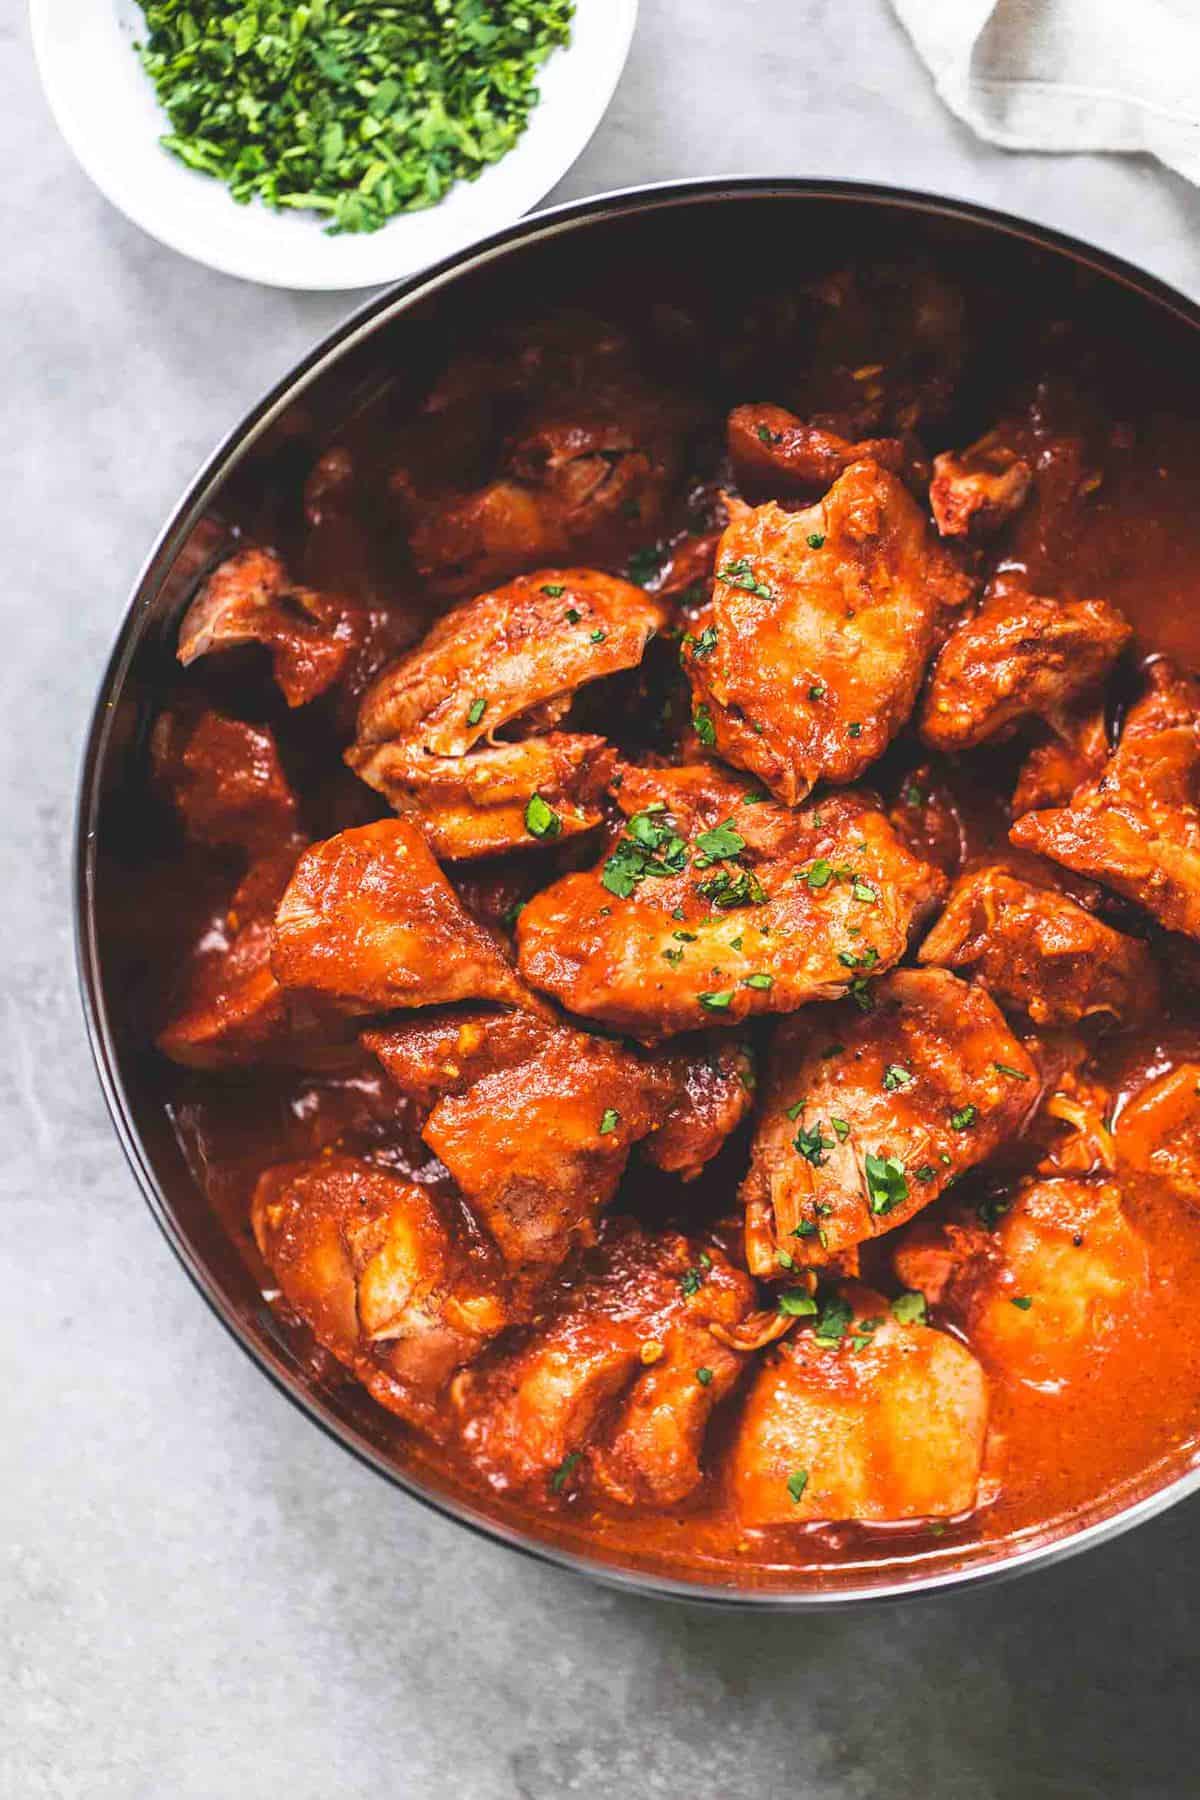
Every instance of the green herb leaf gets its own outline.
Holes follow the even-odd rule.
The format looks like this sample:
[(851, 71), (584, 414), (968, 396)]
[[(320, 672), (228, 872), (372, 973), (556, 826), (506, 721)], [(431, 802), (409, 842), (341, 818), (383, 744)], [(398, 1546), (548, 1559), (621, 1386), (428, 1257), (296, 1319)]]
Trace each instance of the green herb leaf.
[(1027, 1311), (1032, 1307), (1033, 1303), (1032, 1297), (1024, 1295), (1020, 1295), (1011, 1297), (1011, 1304), (1019, 1309), (1023, 1311)]
[(773, 976), (760, 972), (755, 972), (744, 978), (741, 985), (756, 990), (767, 991), (773, 987)]
[(891, 1301), (891, 1312), (898, 1321), (904, 1324), (925, 1323), (927, 1318), (927, 1306), (924, 1294), (916, 1290), (906, 1290)]
[(904, 1164), (896, 1158), (869, 1154), (864, 1158), (864, 1169), (867, 1185), (869, 1206), (872, 1213), (878, 1215), (887, 1213), (908, 1198), (909, 1192)]
[(757, 580), (748, 558), (743, 557), (726, 565), (717, 571), (719, 579), (728, 584), (746, 591), (758, 597), (769, 599), (774, 597), (771, 589)]
[(817, 532), (808, 534), (806, 542), (811, 549), (820, 549), (825, 543), (825, 534)]
[(539, 839), (552, 839), (561, 835), (562, 825), (561, 820), (539, 793), (535, 793), (530, 799), (525, 810), (525, 825), (530, 834)]
[(599, 1126), (599, 1135), (607, 1135), (615, 1132), (620, 1120), (620, 1114), (615, 1109), (606, 1108), (602, 1115)]
[(808, 1473), (806, 1469), (800, 1468), (790, 1474), (787, 1481), (787, 1490), (792, 1501), (798, 1505), (801, 1500), (808, 1484)]
[(695, 1373), (698, 1383), (704, 1387), (708, 1387), (711, 1383), (713, 1379), (713, 1370), (705, 1365), (696, 1369)]
[(779, 1294), (777, 1304), (779, 1311), (787, 1316), (798, 1317), (816, 1316), (818, 1312), (818, 1304), (815, 1298), (804, 1288), (783, 1289)]
[(581, 1453), (576, 1451), (567, 1454), (553, 1474), (550, 1485), (553, 1493), (559, 1494), (581, 1460)]
[(700, 703), (693, 709), (692, 723), (701, 744), (708, 749), (716, 745), (716, 733), (709, 709), (705, 704)]
[(973, 1104), (969, 1103), (951, 1113), (950, 1122), (951, 1128), (957, 1131), (966, 1130), (973, 1126), (978, 1117), (978, 1108)]
[(1001, 1062), (995, 1062), (993, 1066), (1001, 1075), (1027, 1083), (1030, 1079), (1029, 1075)]
[(476, 698), (472, 702), (467, 714), (467, 723), (472, 726), (477, 725), (481, 720), (486, 710), (486, 701), (481, 698)]
[(916, 1078), (907, 1068), (893, 1062), (885, 1068), (882, 1083), (884, 1090), (890, 1092), (903, 1092), (915, 1086)]
[(733, 999), (733, 990), (702, 993), (698, 996), (700, 1005), (707, 1010), (716, 1011), (728, 1009)]
[(136, 49), (169, 123), (161, 145), (181, 162), (222, 182), (238, 203), (257, 198), (269, 208), (310, 211), (333, 233), (375, 231), (397, 214), (430, 208), (460, 181), (473, 180), (515, 146), (537, 101), (539, 68), (553, 49), (569, 40), (573, 0), (510, 0), (487, 7), (474, 0), (424, 6), (355, 5), (352, 0), (310, 0), (299, 6), (271, 0), (145, 0), (146, 34)]

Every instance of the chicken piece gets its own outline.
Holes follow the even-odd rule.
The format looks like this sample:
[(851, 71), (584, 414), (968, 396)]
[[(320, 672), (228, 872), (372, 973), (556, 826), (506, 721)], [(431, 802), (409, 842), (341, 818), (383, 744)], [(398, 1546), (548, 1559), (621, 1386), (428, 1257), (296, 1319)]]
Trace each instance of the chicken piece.
[(596, 1218), (618, 1188), (633, 1143), (662, 1123), (678, 1089), (674, 1072), (641, 1062), (620, 1046), (551, 1021), (524, 1014), (488, 1015), (477, 1012), (365, 1034), (364, 1041), (401, 1089), (420, 1098), (437, 1097), (421, 1134), (491, 1232), (508, 1266), (539, 1278), (562, 1262), (573, 1244), (590, 1239)]
[(693, 689), (697, 730), (724, 758), (757, 775), (786, 803), (794, 806), (821, 779), (850, 782), (880, 756), (909, 714), (947, 613), (968, 599), (973, 585), (936, 543), (922, 514), (900, 481), (871, 461), (852, 465), (816, 506), (790, 514), (773, 503), (737, 512), (721, 541), (710, 627), (680, 652)]
[(1084, 697), (1095, 693), (1130, 640), (1132, 627), (1116, 609), (1099, 599), (1068, 600), (1039, 597), (1004, 584), (991, 589), (977, 614), (961, 620), (946, 641), (933, 667), (921, 709), (920, 729), (923, 740), (934, 749), (958, 752), (1009, 734), (1029, 719), (1068, 721)]
[(940, 536), (979, 539), (993, 535), (1017, 513), (1027, 500), (1034, 479), (1031, 461), (1013, 444), (1010, 431), (999, 426), (963, 451), (942, 453), (934, 458), (934, 474), (929, 493), (930, 506)]
[(290, 707), (307, 704), (337, 681), (365, 635), (367, 624), (363, 611), (348, 599), (292, 584), (280, 559), (270, 550), (249, 546), (225, 560), (210, 577), (186, 613), (179, 632), (178, 657), (184, 667), (212, 652), (259, 642), (270, 653), (275, 680)]
[(611, 774), (612, 758), (601, 736), (553, 732), (513, 743), (495, 741), (494, 733), (515, 723), (545, 731), (563, 718), (579, 686), (637, 664), (654, 632), (666, 621), (665, 606), (629, 583), (591, 571), (546, 569), (470, 601), (439, 621), (419, 647), (386, 670), (365, 698), (359, 718), (359, 740), (345, 760), (399, 810), (417, 817), (437, 853), (455, 860), (532, 847), (593, 828), (602, 818), (598, 800)]
[(335, 1066), (353, 1056), (353, 1046), (336, 1015), (305, 997), (286, 994), (274, 977), (269, 964), (275, 907), (291, 876), (298, 852), (293, 846), (252, 863), (221, 917), (210, 925), (185, 967), (167, 1024), (157, 1038), (158, 1048), (173, 1061), (194, 1068), (225, 1070), (268, 1064), (312, 1068)]
[(298, 802), (281, 765), (274, 736), (268, 727), (233, 719), (209, 708), (199, 713), (181, 709), (160, 714), (151, 734), (151, 757), (156, 778), (168, 792), (189, 840), (213, 848), (237, 848), (254, 857), (292, 842), (298, 829)]
[(435, 757), (461, 757), (513, 721), (535, 721), (540, 729), (559, 723), (579, 686), (638, 664), (649, 640), (666, 622), (666, 607), (632, 584), (591, 570), (546, 568), (481, 594), (442, 617), (414, 650), (387, 668), (365, 697), (360, 711), (357, 746), (349, 761), (376, 745), (387, 742)]
[(1077, 790), (1069, 806), (1026, 813), (1015, 821), (1010, 841), (1095, 879), (1141, 905), (1166, 928), (1200, 938), (1200, 685), (1165, 659), (1151, 664), (1145, 694), (1129, 711), (1118, 743), (1098, 777)]
[(472, 998), (538, 1008), (503, 955), (496, 940), (465, 911), (415, 826), (396, 819), (345, 831), (308, 849), (300, 859), (276, 913), (271, 967), (281, 986), (324, 997), (345, 1012), (358, 1013), (435, 1005)]
[(943, 877), (905, 852), (870, 796), (840, 792), (794, 812), (747, 790), (744, 783), (707, 763), (672, 769), (622, 768), (616, 798), (629, 823), (608, 857), (591, 871), (568, 875), (529, 900), (517, 922), (520, 971), (530, 983), (552, 994), (570, 1010), (650, 1042), (704, 1025), (735, 1023), (753, 1013), (789, 1011), (813, 999), (832, 998), (871, 973), (880, 973), (904, 955), (915, 914), (944, 890)]
[(737, 406), (729, 415), (726, 428), (727, 449), (740, 490), (750, 499), (823, 495), (852, 464), (866, 460), (902, 476), (909, 460), (905, 444), (898, 438), (876, 438), (852, 443), (830, 431), (804, 422), (782, 407), (761, 403)]
[(1047, 741), (1032, 748), (1022, 765), (1011, 801), (1011, 812), (1014, 817), (1028, 811), (1069, 805), (1076, 789), (1097, 777), (1110, 754), (1104, 709), (1098, 707), (1058, 722), (1056, 734)]
[(838, 1521), (885, 1523), (962, 1515), (976, 1507), (987, 1432), (989, 1399), (986, 1375), (963, 1344), (923, 1323), (900, 1321), (880, 1294), (855, 1284), (823, 1307), (814, 1330), (801, 1329), (764, 1356), (744, 1406), (731, 1460), (734, 1503), (742, 1525), (750, 1528)]
[(643, 1153), (658, 1169), (679, 1175), (684, 1182), (695, 1179), (751, 1111), (755, 1083), (754, 1064), (749, 1045), (711, 1033), (690, 1042), (680, 1043), (656, 1058), (654, 1063), (666, 1072), (677, 1094), (662, 1124), (643, 1141)]
[(1121, 1107), (1114, 1129), (1117, 1165), (1161, 1181), (1174, 1195), (1200, 1210), (1200, 1060), (1183, 1060), (1149, 1082)]
[(917, 1291), (966, 1336), (990, 1370), (1042, 1386), (1093, 1377), (1097, 1360), (1121, 1326), (1139, 1317), (1149, 1294), (1150, 1269), (1146, 1245), (1124, 1216), (1119, 1185), (1109, 1180), (1052, 1179), (1025, 1184), (1004, 1213), (995, 1232), (987, 1229), (973, 1213), (942, 1222), (918, 1221), (898, 1245), (894, 1260), (898, 1275), (909, 1289)]
[(820, 1267), (839, 1252), (893, 1229), (934, 1200), (944, 1187), (1019, 1131), (1039, 1094), (1038, 1070), (989, 996), (942, 970), (898, 970), (868, 991), (872, 1009), (864, 1013), (851, 1002), (807, 1010), (779, 1025), (768, 1060), (758, 1125), (741, 1196), (747, 1211), (747, 1248), (752, 1273), (774, 1278), (793, 1261)]
[[(502, 743), (461, 756), (433, 757), (421, 750), (389, 743), (350, 753), (357, 773), (401, 814), (412, 816), (440, 860), (463, 861), (539, 846), (549, 838), (557, 841), (593, 829), (603, 821), (602, 798), (615, 769), (616, 753), (597, 735), (551, 733), (516, 743)], [(538, 800), (549, 810), (549, 816), (537, 807)]]
[[(465, 1450), (492, 1487), (502, 1491), (541, 1490), (546, 1497), (570, 1493), (584, 1474), (592, 1473), (611, 1498), (675, 1505), (700, 1483), (704, 1432), (712, 1409), (733, 1382), (744, 1359), (709, 1333), (711, 1323), (734, 1328), (752, 1306), (752, 1283), (717, 1250), (672, 1232), (650, 1237), (626, 1220), (607, 1224), (596, 1247), (584, 1254), (580, 1270), (555, 1293), (515, 1347), (499, 1347), (453, 1383), (452, 1400)], [(627, 1396), (608, 1431), (604, 1415)], [(706, 1384), (694, 1371), (708, 1368), (713, 1378)]]
[(310, 1328), (318, 1342), (354, 1373), (379, 1403), (425, 1431), (445, 1435), (437, 1398), (456, 1369), (468, 1362), (511, 1320), (493, 1255), (461, 1208), (431, 1191), (368, 1162), (344, 1156), (327, 1156), (266, 1169), (255, 1188), (250, 1216), (258, 1246), (288, 1306)]
[(558, 394), (525, 415), (504, 445), (497, 477), (474, 491), (427, 494), (409, 469), (397, 470), (390, 487), (408, 527), (410, 553), (417, 571), (438, 592), (455, 596), (545, 562), (586, 552), (597, 561), (614, 561), (658, 529), (667, 497), (679, 474), (680, 441), (692, 410), (626, 376), (610, 387), (596, 386), (578, 395)]
[(1161, 1003), (1156, 967), (1148, 945), (1110, 927), (1060, 890), (1051, 880), (1034, 880), (997, 863), (972, 868), (956, 881), (941, 916), (920, 947), (919, 961), (956, 970), (986, 989), (1006, 1009), (1024, 1011), (1037, 1026), (1066, 1026), (1103, 1013), (1119, 1023), (1136, 1023), (1154, 1015)]

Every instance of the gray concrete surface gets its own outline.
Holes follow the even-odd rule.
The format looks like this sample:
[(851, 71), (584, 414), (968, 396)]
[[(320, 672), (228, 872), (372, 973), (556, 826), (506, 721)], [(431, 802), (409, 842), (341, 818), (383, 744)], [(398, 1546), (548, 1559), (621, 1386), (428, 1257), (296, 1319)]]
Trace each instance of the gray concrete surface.
[[(198, 1302), (146, 1214), (111, 1136), (84, 1045), (75, 993), (68, 896), (70, 814), (78, 751), (94, 686), (142, 553), (199, 457), (350, 301), (261, 291), (187, 265), (118, 218), (75, 167), (43, 110), (15, 0), (0, 8), (0, 319), (4, 652), (0, 667), (4, 1031), (0, 1089), (0, 1796), (190, 1800), (423, 1797), (433, 1800), (558, 1800), (558, 1796), (819, 1797), (849, 1800), (908, 1794), (947, 1800), (1155, 1800), (1199, 1791), (1194, 1603), (1200, 1572), (1195, 1505), (1045, 1577), (952, 1602), (808, 1623), (718, 1616), (615, 1597), (477, 1542), (401, 1499), (330, 1444), (268, 1387)], [(1200, 290), (1200, 195), (1147, 162), (1005, 156), (975, 142), (943, 112), (884, 0), (644, 0), (638, 41), (611, 115), (561, 190), (563, 198), (637, 180), (739, 168), (874, 177), (967, 194), (1091, 236), (1194, 292)]]

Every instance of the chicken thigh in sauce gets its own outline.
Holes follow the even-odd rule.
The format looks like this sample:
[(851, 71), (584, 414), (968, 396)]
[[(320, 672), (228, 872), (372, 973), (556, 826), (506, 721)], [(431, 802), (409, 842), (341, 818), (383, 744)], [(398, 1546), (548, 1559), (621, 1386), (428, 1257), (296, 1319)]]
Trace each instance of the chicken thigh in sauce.
[(165, 860), (134, 917), (146, 1017), (180, 1143), (306, 1368), (358, 1395), (390, 1453), (518, 1529), (629, 1563), (734, 1586), (832, 1580), (900, 1554), (911, 1564), (1057, 1528), (1199, 1437), (1200, 1374), (1189, 1314), (1200, 1271), (1200, 694), (1200, 459), (1170, 397), (1142, 406), (1126, 360), (1098, 356), (1069, 305), (1047, 318), (923, 261), (807, 265), (790, 284), (671, 285), (469, 332), (403, 401), (369, 401), (332, 442), (288, 441), (278, 460), (297, 480), (208, 560), (177, 632), (181, 675), (142, 737)]

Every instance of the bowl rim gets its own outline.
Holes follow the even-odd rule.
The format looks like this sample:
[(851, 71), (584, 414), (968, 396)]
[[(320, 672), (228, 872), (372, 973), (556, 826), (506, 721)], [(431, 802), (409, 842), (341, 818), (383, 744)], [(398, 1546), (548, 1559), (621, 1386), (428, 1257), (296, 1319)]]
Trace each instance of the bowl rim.
[(966, 199), (867, 182), (747, 175), (667, 181), (617, 189), (547, 209), (502, 228), (388, 288), (348, 315), (272, 386), (205, 458), (144, 560), (100, 682), (81, 758), (76, 803), (72, 889), (77, 979), (90, 1049), (113, 1127), (151, 1215), (198, 1293), (263, 1374), (306, 1416), (351, 1455), (435, 1513), (531, 1558), (638, 1595), (718, 1607), (790, 1612), (822, 1612), (887, 1604), (996, 1583), (1093, 1548), (1153, 1518), (1200, 1489), (1200, 1464), (1089, 1525), (976, 1563), (909, 1578), (820, 1590), (737, 1587), (616, 1564), (540, 1538), (428, 1484), (363, 1440), (283, 1361), (258, 1343), (182, 1233), (134, 1119), (104, 994), (94, 897), (100, 776), (107, 759), (116, 706), (148, 610), (184, 541), (231, 469), (281, 412), (333, 364), (404, 312), (459, 278), (511, 254), (602, 220), (727, 199), (811, 198), (881, 206), (984, 227), (1093, 270), (1155, 303), (1192, 328), (1200, 329), (1200, 304), (1124, 259), (1062, 231)]
[[(53, 22), (57, 0), (28, 0), (29, 33), (38, 78), (53, 121), (80, 168), (107, 202), (147, 236), (190, 261), (236, 280), (298, 292), (352, 292), (420, 274), (428, 266), (421, 251), (405, 251), (405, 219), (437, 220), (441, 204), (475, 183), (463, 177), (432, 210), (396, 214), (375, 234), (325, 238), (317, 220), (306, 221), (306, 236), (293, 233), (298, 217), (274, 214), (259, 201), (252, 202), (249, 216), (260, 226), (252, 245), (241, 242), (237, 218), (222, 213), (231, 230), (204, 231), (186, 207), (158, 204), (135, 175), (126, 174), (103, 153), (104, 133), (83, 122), (71, 98), (71, 82), (64, 78)], [(554, 116), (562, 118), (555, 154), (536, 159), (530, 151), (529, 131), (545, 108), (546, 65), (537, 71), (538, 98), (525, 131), (497, 163), (486, 165), (477, 176), (491, 211), (512, 224), (531, 209), (573, 169), (609, 112), (628, 63), (638, 25), (640, 0), (601, 0), (587, 30), (602, 32), (605, 49), (599, 81), (587, 83), (587, 103), (571, 113), (559, 98), (551, 101)], [(490, 222), (485, 216), (456, 224), (450, 214), (450, 248), (433, 251), (440, 260), (472, 248)], [(517, 157), (520, 180), (511, 172), (504, 177), (504, 193), (512, 185), (513, 197), (500, 199), (485, 181), (491, 171), (511, 164)], [(552, 53), (566, 57), (580, 50), (578, 20), (574, 21), (571, 40)], [(181, 166), (172, 175), (212, 181)], [(166, 155), (150, 137), (147, 149)], [(286, 237), (271, 228), (286, 223)], [(340, 256), (335, 246), (353, 246)]]

